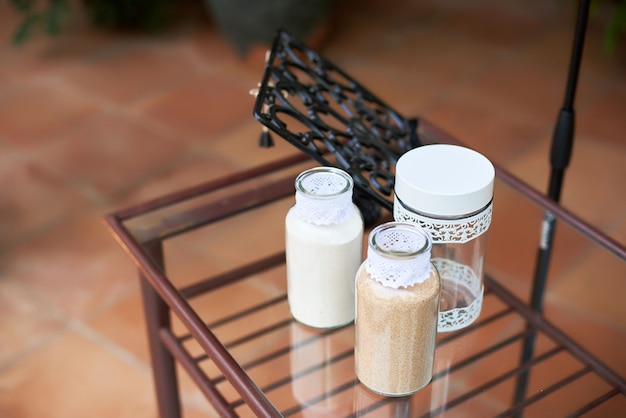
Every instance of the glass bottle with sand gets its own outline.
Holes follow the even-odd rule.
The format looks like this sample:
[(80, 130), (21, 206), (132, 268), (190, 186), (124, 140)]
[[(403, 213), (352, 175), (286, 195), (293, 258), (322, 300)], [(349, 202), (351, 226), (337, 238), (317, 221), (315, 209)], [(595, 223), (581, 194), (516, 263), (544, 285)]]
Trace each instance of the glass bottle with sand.
[(376, 227), (369, 235), (367, 258), (360, 266), (356, 278), (355, 359), (356, 374), (361, 383), (374, 392), (387, 396), (404, 396), (418, 391), (431, 382), (437, 329), (440, 291), (440, 278), (430, 259), (432, 240), (429, 234), (417, 225), (407, 223), (391, 222)]

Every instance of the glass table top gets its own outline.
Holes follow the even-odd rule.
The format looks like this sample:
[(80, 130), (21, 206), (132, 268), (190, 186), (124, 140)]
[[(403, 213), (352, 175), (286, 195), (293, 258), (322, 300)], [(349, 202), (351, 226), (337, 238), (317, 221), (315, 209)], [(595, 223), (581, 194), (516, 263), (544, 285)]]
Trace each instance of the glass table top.
[[(527, 306), (545, 209), (532, 193), (529, 197), (509, 174), (499, 169), (494, 196), (494, 216), (489, 235), (486, 262), (486, 292), (481, 315), (468, 329), (438, 335), (433, 380), (426, 388), (409, 397), (389, 398), (374, 394), (360, 384), (353, 373), (354, 326), (319, 331), (293, 321), (287, 304), (284, 259), (284, 216), (293, 202), (293, 181), (298, 172), (315, 164), (299, 154), (278, 162), (113, 214), (106, 221), (145, 278), (171, 308), (172, 328), (161, 330), (161, 340), (223, 416), (365, 416), (369, 417), (460, 416), (608, 416), (626, 410), (626, 366), (622, 352), (626, 338), (624, 318), (615, 318), (615, 323), (597, 328), (593, 308), (617, 300), (610, 287), (588, 284), (603, 277), (626, 279), (626, 263), (622, 246), (606, 247), (603, 240), (587, 236), (585, 227), (570, 223), (571, 214), (547, 202), (550, 210), (559, 218), (548, 281), (548, 290), (543, 317)], [(530, 337), (534, 342), (531, 356), (523, 362), (521, 350)], [(572, 317), (572, 304), (583, 305)], [(384, 210), (379, 221), (391, 218)]]

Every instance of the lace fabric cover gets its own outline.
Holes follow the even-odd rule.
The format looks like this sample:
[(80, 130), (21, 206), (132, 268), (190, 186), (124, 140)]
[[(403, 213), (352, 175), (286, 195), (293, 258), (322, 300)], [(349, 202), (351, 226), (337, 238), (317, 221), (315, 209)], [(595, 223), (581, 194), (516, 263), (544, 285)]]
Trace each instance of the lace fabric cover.
[(479, 316), (481, 309), (484, 290), (482, 283), (471, 268), (463, 264), (444, 258), (433, 258), (432, 262), (437, 269), (442, 280), (449, 280), (454, 282), (471, 293), (472, 301), (468, 306), (457, 308), (439, 312), (438, 331), (454, 331), (465, 327), (471, 323)]
[[(430, 275), (430, 246), (427, 251), (411, 256), (407, 255), (418, 252), (426, 246), (427, 238), (411, 230), (390, 227), (376, 232), (375, 238), (377, 246), (390, 255), (384, 255), (369, 246), (364, 270), (375, 280), (384, 286), (396, 289), (409, 287), (415, 284), (424, 282)], [(399, 254), (394, 257), (394, 253)]]
[(492, 205), (491, 203), (483, 210), (472, 216), (460, 219), (436, 219), (418, 214), (406, 208), (398, 198), (394, 196), (394, 218), (396, 221), (414, 223), (419, 225), (430, 233), (435, 243), (465, 243), (479, 236), (488, 230), (492, 219)]
[(318, 225), (330, 225), (339, 223), (347, 219), (352, 213), (354, 209), (352, 201), (352, 185), (347, 174), (343, 175), (323, 168), (319, 170), (312, 169), (301, 174), (296, 181), (296, 204), (294, 208), (296, 215), (303, 220)]

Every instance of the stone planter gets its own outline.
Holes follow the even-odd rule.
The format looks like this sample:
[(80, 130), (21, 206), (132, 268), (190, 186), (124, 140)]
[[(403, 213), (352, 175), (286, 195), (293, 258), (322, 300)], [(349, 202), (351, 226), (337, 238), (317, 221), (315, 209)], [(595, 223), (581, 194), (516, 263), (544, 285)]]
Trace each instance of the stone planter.
[(321, 39), (325, 38), (329, 31), (329, 18), (336, 2), (332, 0), (204, 0), (205, 6), (217, 24), (221, 32), (241, 55), (245, 55), (251, 47), (261, 44), (266, 47), (270, 45), (278, 29), (285, 29), (296, 37), (306, 41), (310, 40), (319, 44)]

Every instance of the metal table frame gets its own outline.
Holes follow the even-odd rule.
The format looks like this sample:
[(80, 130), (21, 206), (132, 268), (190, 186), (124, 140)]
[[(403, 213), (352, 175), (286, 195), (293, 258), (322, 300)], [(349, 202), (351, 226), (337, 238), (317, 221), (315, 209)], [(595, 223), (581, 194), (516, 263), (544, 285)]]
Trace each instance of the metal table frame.
[[(105, 220), (111, 232), (137, 266), (143, 299), (151, 358), (160, 417), (180, 418), (181, 410), (175, 364), (179, 362), (220, 415), (227, 417), (237, 417), (236, 408), (244, 403), (259, 417), (278, 417), (282, 415), (233, 357), (204, 321), (190, 306), (188, 299), (284, 263), (284, 252), (271, 256), (180, 289), (176, 288), (164, 273), (163, 262), (163, 241), (191, 230), (261, 206), (293, 194), (293, 177), (288, 176), (201, 207), (191, 208), (164, 218), (157, 225), (135, 235), (124, 225), (128, 220), (200, 196), (217, 192), (232, 185), (297, 165), (307, 160), (307, 155), (299, 154), (222, 178), (108, 215)], [(533, 396), (512, 405), (503, 415), (516, 415), (526, 406), (582, 375), (593, 373), (606, 382), (612, 389), (573, 412), (571, 416), (578, 416), (615, 396), (626, 396), (626, 381), (544, 317), (487, 275), (485, 281), (487, 292), (503, 301), (507, 308), (489, 317), (481, 317), (476, 323), (464, 330), (446, 336), (437, 343), (444, 344), (501, 316), (513, 313), (523, 318), (527, 325), (526, 331), (514, 337), (517, 341), (533, 333), (545, 334), (557, 344), (553, 351), (543, 354), (451, 401), (458, 404), (505, 379), (526, 373), (545, 357), (564, 349), (585, 365), (579, 372)], [(501, 168), (496, 166), (497, 177), (541, 207), (619, 257), (626, 260), (626, 249), (618, 243)], [(449, 143), (459, 142), (424, 120), (421, 125), (423, 138)], [(228, 402), (216, 385), (225, 378), (241, 396), (237, 402)], [(197, 364), (208, 359), (212, 360), (224, 377), (210, 380)], [(183, 346), (183, 341), (193, 338), (206, 353), (202, 357), (192, 357)], [(172, 330), (170, 313), (175, 314), (188, 331), (188, 335), (176, 336)], [(493, 346), (485, 349), (478, 355), (487, 356), (499, 347)], [(463, 363), (451, 367), (464, 367)]]

